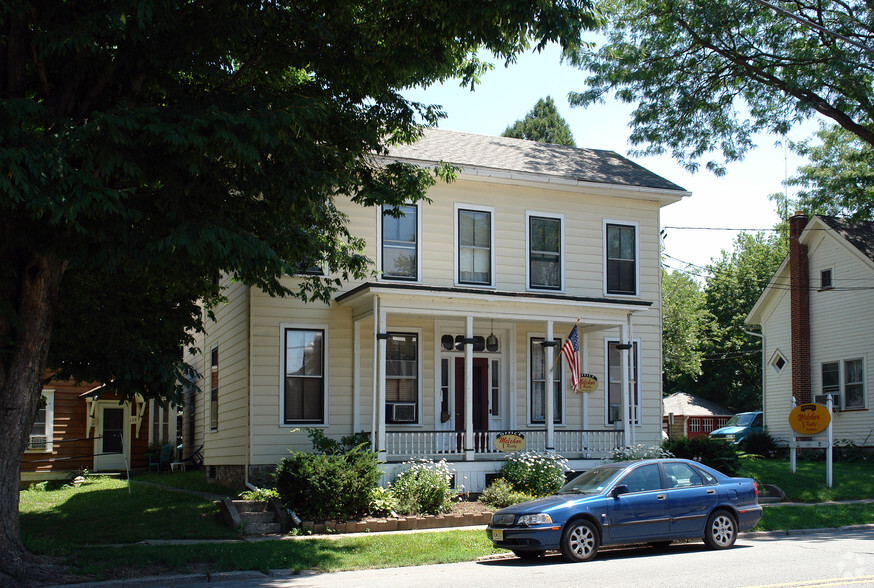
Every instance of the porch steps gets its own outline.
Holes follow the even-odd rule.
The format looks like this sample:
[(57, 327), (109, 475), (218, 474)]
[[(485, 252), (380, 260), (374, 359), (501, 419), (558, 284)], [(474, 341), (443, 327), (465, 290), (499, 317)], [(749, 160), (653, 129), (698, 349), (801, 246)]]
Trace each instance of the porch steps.
[(226, 524), (235, 528), (244, 536), (278, 535), (287, 532), (289, 527), (286, 512), (277, 501), (253, 501), (224, 499), (220, 501), (221, 515)]

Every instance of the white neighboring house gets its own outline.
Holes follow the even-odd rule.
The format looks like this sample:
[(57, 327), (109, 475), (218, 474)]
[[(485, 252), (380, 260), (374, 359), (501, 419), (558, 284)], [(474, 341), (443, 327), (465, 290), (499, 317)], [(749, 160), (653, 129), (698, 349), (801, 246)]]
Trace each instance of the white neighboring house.
[[(376, 273), (370, 281), (346, 283), (329, 304), (275, 298), (235, 282), (225, 281), (228, 303), (218, 309), (201, 344), (202, 356), (189, 358), (201, 373), (210, 374), (186, 407), (185, 430), (186, 452), (202, 444), (208, 475), (222, 480), (258, 480), (292, 449), (310, 450), (311, 444), (302, 428), (314, 427), (335, 438), (366, 430), (386, 464), (386, 476), (411, 457), (446, 458), (456, 470), (456, 482), (479, 492), (504, 459), (493, 443), (500, 432), (522, 433), (527, 449), (555, 451), (568, 458), (572, 469), (600, 461), (614, 448), (632, 443), (660, 443), (662, 415), (659, 209), (688, 195), (685, 190), (613, 152), (430, 129), (419, 143), (396, 147), (386, 161), (402, 161), (430, 168), (442, 161), (460, 167), (457, 181), (437, 184), (428, 193), (431, 202), (405, 206), (401, 218), (345, 201), (337, 204), (348, 216), (352, 233), (364, 239)], [(597, 390), (580, 394), (570, 389), (570, 373), (559, 352), (575, 323), (578, 328), (582, 372), (598, 377)]]
[(764, 341), (764, 400), (765, 426), (771, 435), (787, 441), (791, 434), (788, 418), (794, 400), (799, 404), (809, 402), (826, 403), (826, 395), (832, 395), (836, 412), (833, 419), (833, 438), (865, 446), (874, 446), (874, 423), (868, 383), (872, 381), (871, 355), (874, 350), (874, 294), (874, 222), (853, 222), (840, 218), (818, 215), (810, 217), (797, 213), (790, 220), (790, 252), (745, 320), (748, 325), (761, 325)]

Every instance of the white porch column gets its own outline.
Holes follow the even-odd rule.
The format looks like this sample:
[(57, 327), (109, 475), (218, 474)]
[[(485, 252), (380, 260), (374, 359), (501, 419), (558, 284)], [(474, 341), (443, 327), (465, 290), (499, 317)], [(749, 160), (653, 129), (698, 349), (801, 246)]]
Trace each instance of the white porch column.
[(380, 308), (378, 314), (378, 331), (377, 335), (378, 343), (378, 388), (376, 414), (377, 412), (377, 452), (381, 461), (385, 461), (386, 445), (386, 427), (385, 416), (386, 382), (385, 378), (386, 374), (386, 314), (384, 309)]
[(353, 414), (351, 435), (357, 434), (361, 429), (361, 405), (361, 384), (360, 380), (361, 370), (361, 320), (356, 320), (353, 324), (353, 402), (352, 408)]
[(627, 324), (621, 327), (620, 343), (622, 347), (620, 355), (621, 384), (622, 396), (622, 406), (623, 440), (626, 447), (630, 447), (630, 439), (629, 398), (628, 390), (629, 384), (628, 372), (629, 358), (629, 349), (625, 348), (628, 340), (628, 329)]
[(379, 301), (378, 296), (373, 296), (373, 309), (372, 313), (373, 323), (372, 354), (372, 381), (371, 398), (372, 402), (371, 427), (371, 441), (373, 450), (377, 451), (377, 428), (378, 424), (377, 397), (377, 392), (379, 385), (378, 337), (379, 329), (378, 321)]
[[(581, 344), (581, 353), (582, 371), (585, 375), (589, 373), (588, 356), (588, 333), (583, 333)], [(582, 430), (588, 430), (588, 401), (589, 393), (582, 393)], [(587, 444), (586, 434), (584, 434), (584, 444)]]
[(555, 446), (554, 441), (554, 391), (553, 378), (554, 354), (554, 347), (553, 320), (548, 320), (546, 324), (545, 350), (545, 366), (550, 366), (545, 375), (544, 393), (545, 397), (546, 450), (548, 452), (554, 451)]
[(628, 342), (631, 346), (628, 352), (628, 392), (630, 411), (629, 421), (630, 441), (631, 445), (636, 444), (636, 427), (635, 422), (639, 422), (641, 416), (637, 414), (638, 408), (634, 396), (634, 388), (639, 384), (633, 380), (635, 360), (632, 321), (632, 313), (628, 312), (627, 316)]
[(471, 461), (475, 459), (474, 439), (473, 406), (473, 316), (467, 316), (466, 320), (464, 350), (464, 367), (465, 365), (464, 384), (465, 444), (465, 461)]

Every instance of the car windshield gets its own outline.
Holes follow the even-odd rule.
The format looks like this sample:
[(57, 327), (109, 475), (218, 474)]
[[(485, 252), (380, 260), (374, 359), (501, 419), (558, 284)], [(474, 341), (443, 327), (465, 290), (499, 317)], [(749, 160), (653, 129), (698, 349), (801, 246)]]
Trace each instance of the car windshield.
[(756, 415), (756, 413), (743, 413), (734, 415), (726, 424), (725, 427), (732, 426), (748, 426), (752, 421)]
[(562, 487), (557, 494), (597, 494), (602, 492), (607, 487), (611, 480), (617, 476), (624, 469), (615, 467), (600, 467), (586, 471), (575, 478)]

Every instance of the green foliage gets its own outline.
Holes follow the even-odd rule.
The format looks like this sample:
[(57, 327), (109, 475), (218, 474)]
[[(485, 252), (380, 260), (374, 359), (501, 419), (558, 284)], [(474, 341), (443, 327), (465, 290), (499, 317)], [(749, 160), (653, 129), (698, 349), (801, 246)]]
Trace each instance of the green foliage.
[(705, 307), (705, 297), (699, 285), (692, 277), (681, 271), (668, 272), (662, 267), (663, 332), (662, 337), (664, 364), (663, 368), (664, 390), (669, 393), (674, 391), (678, 382), (696, 379), (702, 372), (703, 352), (701, 348), (704, 331), (711, 317)]
[(830, 0), (814, 3), (782, 3), (780, 9), (817, 26), (807, 26), (760, 3), (711, 0), (705, 4), (671, 0), (606, 0), (599, 4), (606, 17), (602, 32), (607, 40), (598, 48), (583, 46), (571, 52), (570, 60), (588, 72), (587, 89), (570, 95), (571, 104), (586, 106), (611, 93), (624, 102), (636, 105), (631, 117), (631, 143), (644, 146), (638, 153), (653, 154), (669, 153), (689, 170), (697, 170), (704, 155), (714, 153), (705, 167), (722, 175), (725, 163), (742, 159), (754, 146), (754, 135), (765, 130), (782, 135), (792, 126), (818, 112), (835, 121), (870, 144), (874, 142), (874, 106), (871, 101), (868, 71), (874, 59), (870, 51), (821, 32), (820, 26), (850, 38), (866, 38), (872, 34), (871, 20), (856, 18), (857, 11), (867, 11), (866, 5), (856, 0), (847, 3)]
[(406, 469), (398, 474), (390, 486), (392, 493), (398, 502), (398, 512), (404, 514), (437, 514), (450, 512), (452, 499), (455, 494), (451, 487), (453, 473), (445, 460), (435, 462), (425, 459), (417, 459), (402, 464)]
[(637, 444), (632, 446), (623, 448), (618, 448), (611, 451), (609, 459), (614, 462), (634, 461), (651, 459), (675, 457), (672, 453), (663, 447), (655, 446), (650, 446), (643, 444)]
[(533, 109), (522, 119), (507, 127), (501, 136), (547, 143), (576, 147), (570, 127), (564, 118), (560, 115), (553, 99), (548, 95), (545, 99), (538, 100)]
[(791, 144), (792, 149), (810, 163), (799, 166), (795, 176), (789, 179), (789, 184), (797, 187), (798, 209), (808, 211), (813, 214), (851, 217), (856, 220), (874, 220), (874, 148), (848, 131), (836, 125), (829, 126), (822, 124), (816, 133), (817, 143), (807, 140)]
[(270, 488), (258, 488), (254, 490), (247, 490), (239, 493), (238, 497), (243, 500), (254, 501), (266, 501), (272, 498), (280, 498), (279, 494), (277, 490)]
[(662, 443), (662, 448), (677, 457), (697, 461), (713, 468), (729, 476), (737, 476), (740, 468), (740, 456), (735, 446), (722, 440), (714, 439), (704, 434), (690, 439), (683, 437), (666, 440)]
[(329, 438), (324, 433), (322, 429), (312, 428), (305, 428), (306, 432), (311, 441), (314, 451), (321, 453), (334, 455), (343, 454), (356, 447), (370, 444), (370, 434), (365, 432), (360, 432), (355, 434), (344, 436), (339, 440)]
[(480, 494), (479, 501), (494, 508), (499, 509), (507, 507), (519, 503), (534, 499), (536, 496), (522, 492), (515, 491), (512, 484), (503, 478), (497, 478)]
[(509, 454), (500, 471), (500, 475), (511, 484), (514, 490), (537, 496), (545, 496), (553, 494), (564, 484), (567, 460), (559, 454), (533, 451), (517, 452)]
[(738, 447), (742, 452), (763, 457), (767, 457), (771, 458), (785, 455), (786, 449), (786, 444), (779, 442), (767, 432), (764, 431), (760, 432), (754, 432), (747, 435), (738, 443)]
[(371, 488), (376, 486), (379, 476), (378, 464), (376, 454), (359, 446), (344, 454), (320, 454), (292, 452), (290, 457), (284, 458), (277, 464), (274, 474), (276, 489), (283, 503), (294, 511), (302, 518), (318, 520), (343, 520), (359, 516), (367, 512)]
[(371, 489), (369, 497), (368, 510), (369, 514), (376, 516), (394, 516), (401, 507), (391, 488), (377, 486)]

